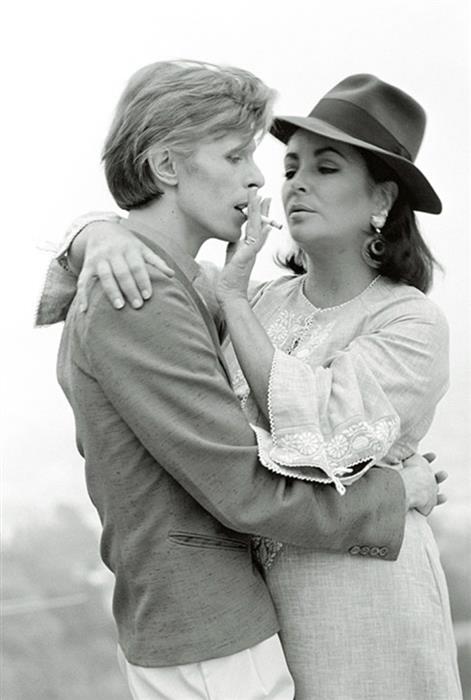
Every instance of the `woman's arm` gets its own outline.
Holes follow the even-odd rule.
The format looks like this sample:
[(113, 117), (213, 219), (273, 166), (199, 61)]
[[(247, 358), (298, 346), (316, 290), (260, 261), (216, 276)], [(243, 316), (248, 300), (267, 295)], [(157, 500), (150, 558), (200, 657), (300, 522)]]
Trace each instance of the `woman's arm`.
[(250, 187), (248, 195), (248, 219), (244, 239), (235, 244), (228, 245), (228, 253), (225, 266), (220, 273), (216, 290), (216, 295), (221, 306), (226, 324), (226, 329), (230, 336), (237, 358), (259, 407), (266, 417), (268, 417), (267, 389), (275, 349), (264, 329), (253, 312), (249, 302), (249, 283), (251, 274), (258, 252), (262, 249), (270, 229), (261, 223), (261, 215), (268, 216), (270, 200), (263, 200), (258, 196), (256, 188)]
[(238, 360), (258, 404), (268, 419), (270, 431), (255, 426), (261, 461), (268, 468), (276, 472), (301, 478), (335, 484), (339, 491), (365, 473), (369, 467), (388, 455), (388, 462), (400, 462), (416, 450), (417, 444), (429, 428), (436, 405), (445, 392), (448, 382), (447, 337), (446, 322), (424, 299), (426, 308), (402, 309), (403, 313), (383, 327), (355, 339), (349, 346), (338, 352), (323, 366), (310, 366), (308, 362), (273, 348), (245, 301), (235, 302), (228, 310), (227, 321)]
[(117, 308), (122, 308), (125, 303), (121, 293), (121, 289), (130, 303), (139, 308), (143, 302), (143, 298), (150, 298), (152, 291), (150, 280), (152, 267), (157, 268), (167, 276), (172, 277), (174, 272), (156, 255), (123, 227), (119, 225), (120, 217), (116, 214), (105, 212), (91, 212), (74, 220), (66, 232), (57, 256), (50, 263), (36, 313), (36, 325), (50, 325), (64, 320), (71, 303), (77, 294), (83, 312), (87, 309), (90, 290), (96, 278), (100, 280), (111, 303)]
[(88, 224), (97, 221), (119, 221), (119, 217), (115, 213), (105, 212), (90, 212), (75, 219), (67, 229), (56, 256), (50, 263), (48, 268), (37, 308), (35, 322), (35, 326), (51, 325), (65, 320), (69, 308), (77, 293), (77, 276), (69, 258), (69, 251), (75, 239)]
[(104, 221), (100, 220), (87, 225), (73, 240), (68, 253), (71, 268), (78, 274), (77, 293), (81, 309), (86, 312), (91, 287), (96, 279), (100, 280), (106, 295), (116, 309), (123, 308), (126, 300), (136, 309), (143, 305), (143, 301), (148, 299), (152, 296), (151, 274), (148, 266), (155, 267), (169, 277), (173, 277), (173, 272), (164, 261), (117, 221)]
[(252, 394), (265, 417), (269, 419), (268, 394), (268, 388), (275, 349), (271, 341), (252, 310), (246, 298), (235, 298), (225, 302), (222, 307), (227, 329), (238, 361), (251, 390)]
[(275, 352), (268, 388), (270, 399), (270, 434), (261, 435), (258, 442), (264, 442), (261, 449), (274, 469), (294, 467), (298, 477), (309, 473), (308, 467), (316, 466), (332, 477), (337, 476), (345, 485), (362, 475), (366, 469), (349, 472), (358, 464), (366, 461), (366, 468), (387, 456), (386, 464), (398, 463), (416, 450), (419, 441), (429, 429), (436, 405), (448, 387), (448, 338), (446, 321), (436, 307), (427, 299), (406, 299), (398, 305), (393, 301), (378, 314), (376, 327), (353, 340), (349, 345), (338, 351), (322, 366), (316, 366), (279, 350)]

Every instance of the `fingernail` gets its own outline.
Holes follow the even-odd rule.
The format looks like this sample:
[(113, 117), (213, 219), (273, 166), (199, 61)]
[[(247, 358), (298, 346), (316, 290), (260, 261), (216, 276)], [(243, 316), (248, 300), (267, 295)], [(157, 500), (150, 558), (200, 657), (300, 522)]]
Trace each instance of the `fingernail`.
[(79, 306), (79, 308), (82, 313), (86, 311), (87, 310), (87, 306), (83, 304)]
[(138, 299), (134, 299), (132, 302), (132, 305), (134, 309), (140, 308), (143, 304), (142, 300)]
[(119, 309), (123, 308), (124, 304), (124, 301), (120, 299), (116, 299), (113, 303), (113, 306), (117, 309)]
[(151, 292), (149, 290), (145, 289), (144, 291), (143, 289), (141, 293), (143, 298), (147, 300), (148, 299), (150, 298), (151, 294)]

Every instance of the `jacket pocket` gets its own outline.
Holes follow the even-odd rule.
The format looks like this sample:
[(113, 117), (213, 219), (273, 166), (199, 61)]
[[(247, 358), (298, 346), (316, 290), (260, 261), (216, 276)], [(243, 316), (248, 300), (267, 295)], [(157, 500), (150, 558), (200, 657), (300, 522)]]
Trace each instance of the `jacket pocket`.
[(219, 549), (238, 550), (236, 551), (244, 550), (248, 551), (249, 543), (244, 541), (233, 538), (212, 536), (208, 535), (181, 531), (170, 531), (168, 534), (168, 539), (173, 542), (180, 545), (193, 547)]

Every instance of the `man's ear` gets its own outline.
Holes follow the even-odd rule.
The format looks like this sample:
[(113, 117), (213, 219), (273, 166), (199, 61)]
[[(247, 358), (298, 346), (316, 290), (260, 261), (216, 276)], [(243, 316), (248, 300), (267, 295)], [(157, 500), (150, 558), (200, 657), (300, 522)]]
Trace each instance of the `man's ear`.
[(166, 148), (162, 148), (154, 150), (149, 159), (149, 165), (154, 175), (160, 182), (169, 186), (176, 186), (178, 183), (177, 170), (174, 155)]

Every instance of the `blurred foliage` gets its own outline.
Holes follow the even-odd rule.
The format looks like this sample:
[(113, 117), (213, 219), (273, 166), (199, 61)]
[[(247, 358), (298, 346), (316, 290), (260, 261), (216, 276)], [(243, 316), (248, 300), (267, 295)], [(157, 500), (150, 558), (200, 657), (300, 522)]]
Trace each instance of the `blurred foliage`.
[[(111, 576), (107, 576), (98, 554), (98, 539), (96, 529), (87, 524), (79, 512), (68, 506), (60, 506), (50, 521), (23, 524), (3, 547), (3, 637), (2, 700), (129, 700), (130, 696), (118, 668), (116, 657), (116, 631), (110, 614)], [(459, 659), (465, 699), (471, 700), (471, 625), (470, 570), (471, 534), (465, 517), (445, 524), (441, 521), (433, 523), (446, 573), (459, 646)]]
[(471, 700), (471, 513), (468, 506), (465, 510), (449, 509), (450, 518), (441, 517), (437, 520), (432, 516), (431, 523), (440, 551), (442, 563), (444, 568), (448, 585), (452, 613), (458, 650), (458, 661), (463, 689), (464, 700)]
[(3, 548), (3, 641), (2, 700), (129, 700), (129, 693), (117, 665), (115, 628), (109, 611), (110, 585), (98, 556), (97, 532), (86, 524), (77, 511), (62, 505), (48, 524), (29, 523), (19, 528), (13, 537)]

